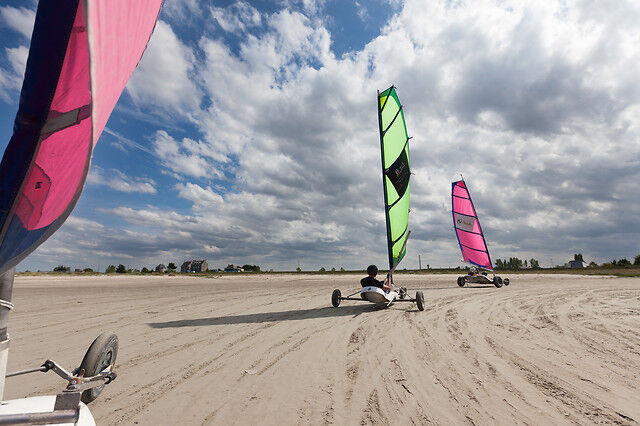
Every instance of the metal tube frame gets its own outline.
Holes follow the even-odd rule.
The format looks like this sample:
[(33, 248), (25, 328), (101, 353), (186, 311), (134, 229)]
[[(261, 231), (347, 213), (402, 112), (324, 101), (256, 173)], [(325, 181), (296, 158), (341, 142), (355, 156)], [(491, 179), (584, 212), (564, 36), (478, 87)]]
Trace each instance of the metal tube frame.
[(48, 424), (75, 423), (79, 417), (81, 396), (83, 392), (89, 389), (105, 385), (113, 381), (117, 376), (112, 370), (112, 366), (110, 365), (98, 374), (94, 376), (84, 377), (83, 372), (77, 368), (70, 372), (52, 360), (48, 360), (43, 363), (41, 367), (17, 371), (7, 374), (6, 377), (11, 377), (38, 372), (45, 372), (52, 371), (68, 382), (67, 386), (61, 393), (57, 395), (53, 411), (44, 413), (27, 413), (0, 415), (0, 425), (29, 424)]

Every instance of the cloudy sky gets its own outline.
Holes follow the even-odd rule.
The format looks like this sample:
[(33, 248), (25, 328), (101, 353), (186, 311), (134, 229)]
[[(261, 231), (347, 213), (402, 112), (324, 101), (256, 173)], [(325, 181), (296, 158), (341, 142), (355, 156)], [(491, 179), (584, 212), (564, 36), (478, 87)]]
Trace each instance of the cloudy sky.
[[(410, 225), (412, 233), (404, 266), (417, 267), (419, 253), (430, 266), (461, 265), (450, 214), (450, 180), (463, 172), (480, 216), (492, 257), (536, 257), (542, 265), (563, 263), (575, 252), (583, 252), (586, 260), (603, 261), (640, 254), (640, 2), (629, 0), (541, 1), (307, 0), (205, 1), (167, 0), (147, 51), (124, 92), (96, 148), (88, 181), (74, 213), (58, 232), (20, 265), (19, 269), (47, 269), (61, 263), (78, 267), (121, 263), (135, 267), (207, 257), (211, 266), (250, 262), (277, 269), (334, 267), (358, 268), (387, 262), (375, 93), (395, 84), (404, 108), (411, 145), (412, 183)], [(0, 146), (4, 149), (10, 137), (34, 18), (35, 1), (5, 0), (0, 8)]]

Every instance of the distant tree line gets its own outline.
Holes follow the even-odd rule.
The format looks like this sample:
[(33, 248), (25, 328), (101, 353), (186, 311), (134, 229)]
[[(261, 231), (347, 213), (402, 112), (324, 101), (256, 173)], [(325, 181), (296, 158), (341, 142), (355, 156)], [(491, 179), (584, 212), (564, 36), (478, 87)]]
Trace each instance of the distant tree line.
[[(508, 259), (496, 259), (495, 264), (495, 269), (506, 269), (513, 270), (527, 268), (535, 269), (540, 267), (539, 263), (536, 259), (532, 258), (528, 261), (519, 259), (518, 257), (512, 257)], [(590, 267), (623, 267), (640, 266), (640, 253), (634, 257), (633, 263), (626, 258), (614, 259), (610, 262), (606, 262), (599, 265), (596, 262), (592, 261), (587, 265)], [(586, 263), (582, 253), (577, 253), (573, 255), (574, 261), (578, 261)]]
[[(319, 272), (327, 272), (326, 268), (322, 267), (319, 270)], [(330, 270), (330, 272), (337, 272), (337, 269), (334, 267), (333, 266)], [(345, 271), (344, 267), (340, 267), (339, 270), (341, 272), (345, 272)], [(299, 272), (301, 272), (300, 268), (295, 269)]]
[(513, 270), (527, 268), (535, 269), (540, 268), (538, 260), (532, 258), (529, 260), (523, 260), (517, 257), (511, 257), (508, 259), (496, 259), (495, 264), (495, 269), (508, 269)]
[(634, 266), (640, 266), (640, 254), (639, 254), (635, 256), (633, 263), (627, 259), (626, 258), (618, 259), (619, 260), (614, 259), (610, 262), (603, 263), (601, 266), (604, 267), (629, 267), (633, 265)]
[[(141, 273), (146, 274), (155, 272), (157, 268), (162, 265), (155, 268), (151, 267), (150, 268), (144, 267), (141, 270), (128, 268), (122, 264), (116, 265), (109, 265), (106, 269), (105, 273)], [(246, 264), (242, 266), (244, 271), (253, 272), (261, 272), (261, 267), (258, 265), (254, 265)], [(174, 262), (169, 262), (166, 267), (166, 272), (175, 272), (178, 268)], [(209, 268), (208, 272), (215, 271), (210, 269)], [(70, 268), (64, 267), (67, 271)], [(57, 267), (55, 270), (58, 271)], [(64, 266), (60, 266), (59, 268)]]

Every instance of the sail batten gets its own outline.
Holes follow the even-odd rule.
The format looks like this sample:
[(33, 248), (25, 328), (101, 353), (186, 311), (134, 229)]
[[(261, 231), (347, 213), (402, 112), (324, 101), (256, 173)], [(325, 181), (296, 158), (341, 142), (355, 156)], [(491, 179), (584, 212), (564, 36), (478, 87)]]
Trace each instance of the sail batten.
[(378, 114), (381, 152), (383, 187), (389, 263), (389, 268), (393, 269), (402, 259), (406, 252), (406, 240), (408, 236), (408, 222), (410, 185), (409, 138), (407, 134), (403, 110), (393, 86), (382, 92), (378, 92)]
[(462, 254), (464, 261), (489, 270), (493, 269), (491, 260), (482, 229), (467, 186), (463, 179), (452, 183), (452, 213), (454, 228)]

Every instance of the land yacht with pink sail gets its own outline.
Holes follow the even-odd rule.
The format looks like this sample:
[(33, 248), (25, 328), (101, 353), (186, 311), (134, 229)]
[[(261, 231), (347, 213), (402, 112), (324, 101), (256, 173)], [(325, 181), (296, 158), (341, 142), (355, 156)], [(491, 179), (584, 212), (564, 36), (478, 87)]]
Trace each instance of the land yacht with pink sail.
[(68, 383), (58, 395), (32, 397), (2, 402), (0, 406), (0, 424), (68, 424), (89, 425), (96, 424), (86, 404), (94, 400), (115, 377), (114, 367), (118, 351), (118, 338), (114, 333), (104, 332), (94, 340), (79, 365), (69, 371), (51, 359), (23, 370), (6, 373), (10, 339), (7, 330), (9, 313), (14, 307), (11, 301), (16, 266), (59, 229), (71, 213), (82, 192), (90, 165), (93, 150), (126, 84), (141, 58), (153, 31), (162, 5), (162, 0), (41, 0), (38, 4), (18, 110), (14, 123), (14, 131), (0, 164), (0, 400), (5, 386), (5, 378), (40, 372), (54, 372)]
[[(461, 176), (460, 180), (452, 182), (452, 212), (454, 228), (464, 261), (471, 265), (467, 275), (458, 277), (457, 282), (458, 286), (463, 287), (468, 283), (492, 284), (499, 288), (510, 283), (508, 278), (503, 279), (495, 274), (485, 238), (472, 200), (466, 183)], [(488, 278), (488, 273), (493, 274), (492, 278)]]

